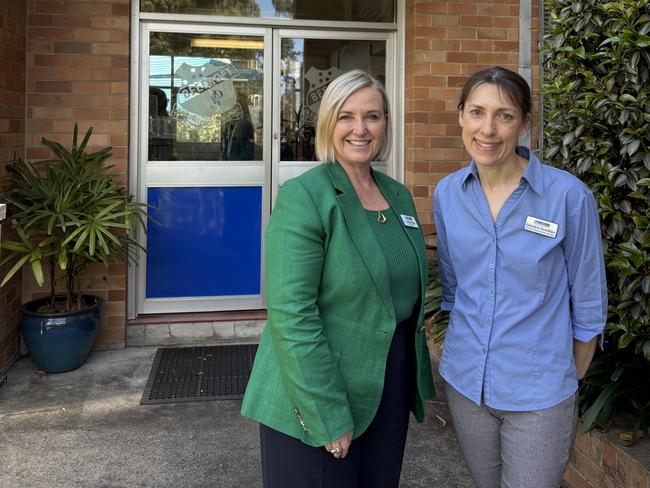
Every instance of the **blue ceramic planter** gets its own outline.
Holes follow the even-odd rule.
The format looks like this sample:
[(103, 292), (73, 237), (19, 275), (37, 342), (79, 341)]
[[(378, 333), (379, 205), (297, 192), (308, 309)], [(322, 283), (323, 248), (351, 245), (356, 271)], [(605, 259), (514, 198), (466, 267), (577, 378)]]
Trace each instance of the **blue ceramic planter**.
[(45, 298), (26, 303), (21, 308), (22, 317), (21, 324), (22, 335), (33, 360), (40, 369), (48, 373), (60, 373), (72, 370), (81, 366), (86, 359), (93, 344), (100, 321), (100, 307), (103, 301), (100, 297), (85, 295), (83, 297), (88, 307), (77, 312), (61, 313), (40, 313), (35, 311), (50, 299)]

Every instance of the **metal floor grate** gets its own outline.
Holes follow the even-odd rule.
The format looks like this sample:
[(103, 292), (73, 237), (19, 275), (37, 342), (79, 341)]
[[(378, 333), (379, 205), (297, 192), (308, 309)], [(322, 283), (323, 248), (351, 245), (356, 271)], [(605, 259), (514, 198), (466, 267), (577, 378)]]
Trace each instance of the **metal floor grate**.
[(257, 344), (196, 347), (158, 348), (140, 404), (153, 404), (211, 400), (226, 400), (242, 398), (251, 372), (253, 360), (257, 349)]

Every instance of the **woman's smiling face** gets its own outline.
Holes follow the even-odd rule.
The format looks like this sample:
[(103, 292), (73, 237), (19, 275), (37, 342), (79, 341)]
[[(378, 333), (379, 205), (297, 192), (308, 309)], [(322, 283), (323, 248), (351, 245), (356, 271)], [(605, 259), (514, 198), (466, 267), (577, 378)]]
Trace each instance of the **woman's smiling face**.
[(516, 157), (515, 151), (519, 136), (525, 133), (528, 128), (528, 114), (522, 114), (519, 108), (513, 104), (508, 95), (493, 84), (484, 83), (475, 87), (471, 92), (463, 107), (459, 112), (459, 123), (462, 128), (462, 140), (467, 151), (479, 167), (495, 167), (514, 162)]
[(342, 165), (353, 166), (368, 164), (376, 157), (380, 150), (385, 137), (387, 123), (382, 95), (378, 90), (372, 87), (364, 87), (351, 94), (344, 102), (337, 116), (336, 123), (332, 135), (334, 151), (337, 159)]

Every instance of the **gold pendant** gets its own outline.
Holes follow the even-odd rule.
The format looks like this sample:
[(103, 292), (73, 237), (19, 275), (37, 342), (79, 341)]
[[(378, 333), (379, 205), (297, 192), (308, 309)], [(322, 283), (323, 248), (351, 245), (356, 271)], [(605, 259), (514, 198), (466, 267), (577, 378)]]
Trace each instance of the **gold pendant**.
[(378, 211), (377, 220), (378, 222), (382, 224), (386, 222), (387, 220), (387, 219), (381, 211)]

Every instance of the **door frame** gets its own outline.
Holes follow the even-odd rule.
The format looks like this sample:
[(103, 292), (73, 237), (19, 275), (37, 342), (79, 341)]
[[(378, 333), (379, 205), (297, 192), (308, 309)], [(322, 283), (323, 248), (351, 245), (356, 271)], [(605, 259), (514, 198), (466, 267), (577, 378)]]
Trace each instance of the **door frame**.
[[(402, 102), (403, 64), (395, 54), (404, 41), (395, 24), (369, 24), (353, 22), (338, 23), (336, 29), (331, 29), (326, 21), (290, 21), (275, 19), (236, 19), (211, 16), (178, 16), (184, 21), (174, 21), (172, 16), (164, 14), (140, 14), (137, 8), (132, 10), (132, 32), (131, 53), (132, 80), (131, 84), (129, 166), (129, 191), (140, 201), (145, 201), (148, 183), (145, 172), (149, 170), (147, 162), (147, 140), (146, 123), (141, 119), (148, 114), (148, 96), (142, 96), (148, 88), (149, 62), (148, 54), (149, 32), (259, 35), (263, 32), (264, 42), (264, 113), (263, 156), (264, 174), (262, 212), (260, 292), (255, 305), (251, 306), (251, 296), (237, 296), (159, 299), (149, 299), (149, 305), (145, 306), (146, 255), (142, 250), (137, 251), (138, 266), (128, 266), (127, 319), (133, 319), (140, 314), (163, 313), (181, 313), (208, 310), (214, 311), (215, 304), (220, 303), (220, 310), (241, 310), (264, 307), (264, 234), (270, 213), (281, 179), (296, 176), (317, 163), (295, 162), (286, 165), (286, 176), (280, 173), (280, 141), (272, 136), (280, 131), (279, 95), (280, 85), (280, 43), (282, 37), (331, 38), (358, 40), (386, 40), (386, 89), (391, 105), (393, 117), (393, 144), (391, 156), (387, 161), (374, 163), (374, 167), (398, 179), (403, 179)], [(147, 243), (144, 233), (140, 233), (137, 240), (141, 244)], [(192, 306), (179, 310), (179, 303)], [(194, 162), (192, 164), (205, 166), (205, 162)], [(401, 17), (401, 9), (398, 2), (398, 17)], [(190, 168), (185, 161), (182, 168)], [(170, 162), (156, 163), (162, 166)]]
[[(264, 249), (263, 234), (270, 212), (270, 172), (271, 146), (268, 141), (271, 118), (271, 29), (258, 26), (231, 26), (179, 23), (142, 22), (140, 26), (140, 51), (138, 113), (138, 136), (140, 143), (137, 157), (139, 162), (137, 175), (138, 185), (138, 201), (146, 202), (148, 187), (214, 187), (261, 186), (262, 190), (260, 277), (260, 293), (255, 295), (239, 295), (196, 297), (146, 298), (147, 261), (145, 252), (138, 250), (138, 265), (136, 275), (136, 314), (199, 312), (203, 311), (260, 309), (264, 307)], [(151, 32), (177, 33), (190, 35), (199, 34), (256, 36), (264, 40), (263, 88), (264, 92), (263, 113), (262, 160), (245, 162), (211, 161), (148, 161), (148, 129), (149, 99), (147, 95), (149, 87), (149, 41)], [(142, 233), (138, 237), (139, 244), (146, 247), (146, 235)]]

